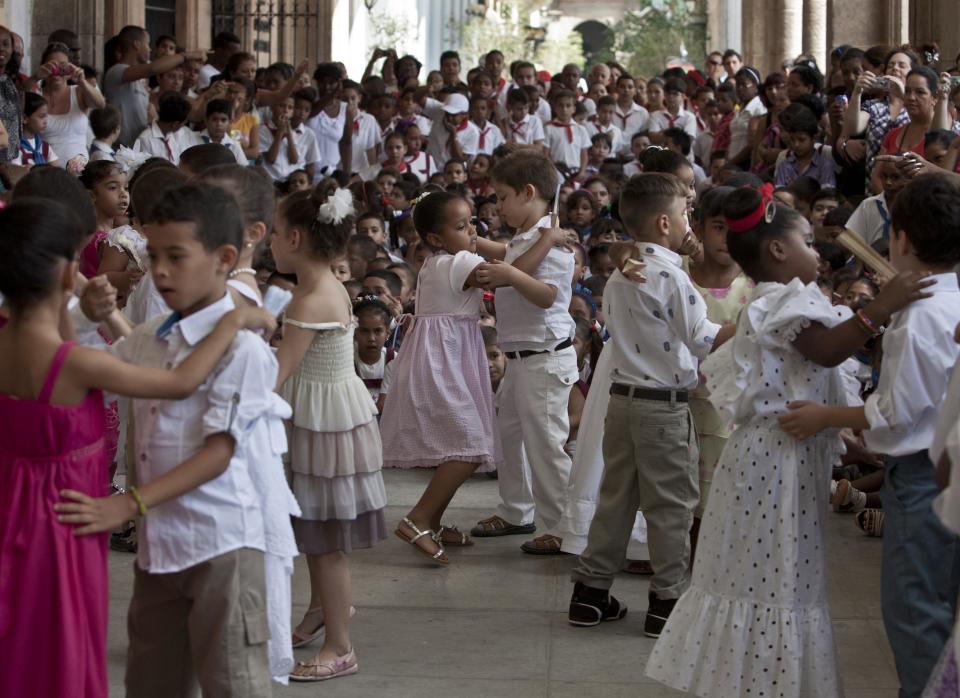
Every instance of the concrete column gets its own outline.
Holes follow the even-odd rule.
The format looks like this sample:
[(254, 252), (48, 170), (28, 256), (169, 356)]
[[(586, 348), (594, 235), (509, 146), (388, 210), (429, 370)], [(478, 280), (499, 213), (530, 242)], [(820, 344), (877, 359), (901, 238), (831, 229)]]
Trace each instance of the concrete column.
[[(887, 37), (887, 43), (891, 45), (901, 45), (909, 42), (910, 38), (910, 0), (888, 0), (888, 6), (885, 15), (887, 19), (886, 31)], [(945, 34), (955, 33), (947, 31)]]
[(132, 25), (143, 27), (145, 23), (145, 0), (103, 0), (105, 13), (103, 35), (107, 38), (114, 36), (125, 26)]
[(211, 44), (211, 25), (212, 5), (211, 0), (177, 0), (176, 11), (176, 34), (179, 44), (190, 50), (201, 48), (209, 48)]
[(776, 26), (776, 38), (771, 47), (773, 51), (770, 57), (768, 70), (779, 70), (783, 60), (794, 58), (801, 53), (803, 46), (803, 0), (780, 0), (778, 18), (779, 22)]
[(803, 52), (812, 56), (822, 71), (827, 71), (827, 0), (804, 0), (803, 25)]

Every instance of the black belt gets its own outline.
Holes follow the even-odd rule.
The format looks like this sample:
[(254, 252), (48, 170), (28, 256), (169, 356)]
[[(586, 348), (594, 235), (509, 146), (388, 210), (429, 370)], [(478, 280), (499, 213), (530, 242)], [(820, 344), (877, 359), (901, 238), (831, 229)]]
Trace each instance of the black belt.
[(612, 383), (609, 394), (625, 396), (632, 399), (639, 399), (668, 402), (688, 402), (688, 392), (684, 390), (663, 390), (651, 389), (616, 383)]
[(506, 357), (509, 359), (527, 358), (527, 357), (546, 353), (559, 351), (567, 348), (573, 346), (573, 340), (568, 338), (560, 343), (551, 350), (543, 350), (535, 351), (527, 350), (511, 352), (504, 352)]

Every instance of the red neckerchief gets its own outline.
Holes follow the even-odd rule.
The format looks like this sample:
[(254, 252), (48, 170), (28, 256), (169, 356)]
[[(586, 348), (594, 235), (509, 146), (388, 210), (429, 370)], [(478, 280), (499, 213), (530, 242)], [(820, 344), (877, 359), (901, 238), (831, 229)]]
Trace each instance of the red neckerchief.
[(484, 178), (480, 185), (475, 185), (468, 180), (467, 182), (468, 186), (471, 190), (474, 196), (485, 196), (489, 189), (489, 178)]
[[(629, 109), (625, 115), (618, 113), (615, 114), (622, 120), (623, 124), (620, 130), (626, 131), (626, 124), (629, 117), (632, 114), (634, 105), (632, 103), (630, 110)], [(617, 105), (617, 109), (620, 109), (619, 105)]]
[[(425, 163), (426, 167), (418, 171), (428, 179), (429, 179), (430, 175), (430, 167), (431, 159), (429, 155), (430, 154), (426, 154)], [(417, 153), (416, 155), (411, 157), (407, 160), (404, 161), (408, 166), (412, 166), (419, 158), (422, 153)]]
[(554, 120), (549, 123), (555, 127), (564, 128), (566, 131), (568, 143), (573, 143), (574, 138), (573, 133), (572, 123), (564, 123)]
[(506, 83), (505, 79), (501, 78), (498, 83), (496, 90), (496, 95), (500, 95), (506, 84)]
[(354, 119), (352, 127), (353, 128), (353, 132), (354, 134), (358, 134), (360, 129), (360, 122), (359, 115), (358, 117)]
[(485, 146), (485, 138), (487, 134), (491, 131), (491, 127), (488, 121), (488, 126), (484, 129), (480, 131), (479, 142), (479, 148), (482, 150)]
[(408, 170), (408, 162), (401, 160), (399, 165), (390, 164), (385, 160), (381, 162), (381, 167), (390, 167), (397, 170), (398, 174), (404, 172)]
[(470, 122), (469, 119), (464, 119), (464, 121), (457, 127), (456, 131), (459, 132), (466, 130), (468, 127)]
[(670, 128), (675, 127), (676, 123), (679, 119), (682, 113), (674, 116), (666, 109), (664, 109), (663, 112), (664, 113)]
[(529, 117), (527, 117), (519, 122), (510, 122), (511, 132), (516, 136), (521, 139), (525, 136), (525, 128), (527, 124)]

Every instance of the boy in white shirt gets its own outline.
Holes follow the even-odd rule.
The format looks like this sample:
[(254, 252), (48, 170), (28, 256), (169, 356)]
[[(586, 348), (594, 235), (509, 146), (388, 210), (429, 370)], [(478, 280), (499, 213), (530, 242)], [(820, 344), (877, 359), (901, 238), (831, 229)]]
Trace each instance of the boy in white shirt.
[[(534, 512), (543, 524), (543, 535), (520, 546), (525, 553), (544, 555), (560, 554), (561, 539), (557, 535), (572, 461), (563, 448), (569, 435), (567, 404), (571, 387), (579, 376), (572, 338), (576, 327), (568, 311), (575, 263), (574, 254), (551, 247), (548, 208), (557, 188), (557, 174), (546, 157), (526, 152), (516, 152), (499, 161), (490, 175), (504, 222), (519, 231), (505, 248), (489, 241), (478, 242), (478, 250), (489, 258), (502, 254), (505, 264), (493, 264), (477, 276), (496, 288), (497, 327), (501, 345), (508, 358), (507, 373), (498, 396), (498, 422), (503, 443), (504, 466), (497, 475), (502, 502), (495, 515), (479, 522), (472, 532), (476, 536), (496, 536), (534, 532)], [(530, 278), (526, 288), (510, 286), (513, 271), (529, 272)], [(531, 259), (534, 250), (546, 251), (545, 256)], [(524, 466), (524, 450), (529, 458), (529, 466)]]
[(643, 170), (639, 160), (642, 154), (651, 144), (647, 133), (644, 131), (634, 133), (630, 141), (630, 148), (633, 159), (625, 163), (623, 169), (624, 176), (628, 179), (636, 174), (638, 174)]
[(604, 291), (604, 312), (612, 336), (607, 351), (612, 351), (610, 399), (603, 436), (604, 476), (586, 546), (571, 574), (575, 585), (567, 618), (572, 625), (593, 626), (605, 620), (619, 620), (627, 611), (608, 591), (622, 566), (638, 507), (647, 521), (650, 558), (653, 569), (644, 633), (657, 638), (676, 602), (690, 583), (689, 533), (698, 499), (698, 444), (688, 403), (689, 392), (697, 386), (699, 364), (713, 348), (733, 333), (732, 325), (723, 330), (707, 318), (707, 306), (684, 270), (682, 259), (678, 253), (687, 230), (687, 187), (674, 175), (647, 172), (631, 179), (621, 190), (620, 214), (633, 241), (630, 254), (646, 261), (646, 283), (638, 283), (618, 269), (610, 276)]
[[(279, 367), (266, 343), (253, 332), (240, 332), (205, 384), (184, 400), (134, 400), (136, 482), (143, 491), (129, 490), (142, 515), (138, 523), (139, 548), (129, 614), (126, 689), (130, 695), (155, 698), (194, 693), (197, 681), (204, 695), (271, 695), (267, 649), (268, 634), (264, 574), (264, 527), (259, 496), (251, 479), (247, 434), (272, 400)], [(168, 368), (181, 363), (234, 305), (225, 285), (243, 244), (243, 222), (233, 196), (206, 183), (193, 183), (165, 193), (151, 211), (146, 228), (152, 260), (150, 270), (157, 288), (174, 313), (147, 321), (111, 347), (111, 352), (128, 363)]]
[(168, 92), (161, 96), (158, 106), (158, 117), (156, 122), (146, 128), (136, 140), (133, 150), (145, 153), (168, 160), (175, 165), (179, 164), (180, 153), (195, 144), (194, 134), (185, 125), (192, 107), (187, 99), (176, 93)]
[[(956, 240), (960, 226), (960, 179), (950, 173), (919, 176), (903, 188), (892, 207), (889, 260), (899, 273), (929, 274), (933, 285), (926, 288), (927, 294), (893, 315), (883, 335), (884, 361), (877, 390), (866, 399), (864, 406), (845, 408), (806, 403), (790, 406), (791, 412), (780, 418), (782, 428), (796, 438), (804, 438), (828, 427), (861, 429), (868, 449), (885, 456), (882, 501), (885, 518), (881, 581), (881, 603), (885, 630), (894, 655), (903, 696), (920, 696), (952, 631), (960, 579), (960, 538), (943, 526), (931, 507), (939, 490), (928, 451), (933, 443), (939, 411), (946, 398), (949, 378), (960, 352), (952, 337), (960, 319), (960, 290), (955, 267), (960, 261), (960, 246)], [(879, 336), (882, 329), (862, 320), (865, 336)]]
[(91, 110), (89, 117), (90, 125), (94, 137), (89, 150), (89, 161), (105, 160), (114, 161), (116, 152), (114, 146), (119, 138), (121, 130), (121, 119), (120, 112), (114, 105), (107, 105), (103, 108)]
[(352, 163), (351, 167), (354, 172), (362, 172), (377, 162), (378, 147), (381, 143), (380, 128), (375, 118), (369, 113), (360, 111), (360, 104), (363, 94), (360, 85), (350, 80), (343, 80), (342, 97), (347, 102), (348, 118), (352, 115)]
[(656, 112), (650, 116), (649, 131), (652, 143), (662, 144), (664, 138), (663, 132), (670, 128), (680, 128), (687, 132), (691, 139), (696, 138), (698, 132), (695, 114), (684, 109), (685, 84), (681, 79), (668, 80), (664, 87), (664, 109)]
[(635, 133), (647, 131), (650, 116), (648, 111), (635, 103), (636, 91), (636, 84), (633, 77), (625, 73), (620, 76), (617, 81), (617, 105), (615, 111), (616, 119), (614, 123), (619, 127), (623, 135), (623, 141), (620, 153), (627, 156), (631, 155), (631, 142)]
[(294, 97), (288, 97), (271, 107), (271, 119), (260, 126), (260, 146), (263, 160), (262, 166), (275, 182), (283, 182), (295, 170), (304, 169), (310, 179), (314, 177), (316, 165), (320, 155), (314, 132), (302, 123), (295, 123), (294, 112)]
[(550, 158), (567, 178), (575, 176), (581, 182), (586, 177), (586, 167), (588, 160), (588, 150), (591, 144), (590, 138), (585, 128), (574, 121), (573, 117), (576, 106), (576, 99), (574, 93), (568, 90), (562, 90), (557, 92), (553, 102), (555, 118), (545, 125), (545, 144), (550, 153)]
[(518, 145), (532, 145), (543, 146), (544, 137), (543, 126), (539, 118), (529, 114), (528, 108), (530, 101), (528, 96), (524, 90), (515, 88), (510, 90), (507, 96), (506, 106), (508, 114), (506, 122), (507, 129), (506, 138), (508, 143)]
[(490, 116), (490, 100), (480, 96), (470, 99), (470, 119), (479, 129), (478, 152), (491, 155), (498, 146), (502, 145), (505, 141), (504, 135), (498, 126), (489, 120)]
[(419, 180), (421, 184), (426, 184), (433, 175), (440, 171), (435, 160), (430, 154), (423, 150), (424, 139), (418, 127), (414, 125), (409, 125), (404, 132), (406, 154), (404, 160), (408, 171), (415, 175)]
[(466, 97), (458, 93), (451, 93), (446, 96), (446, 101), (442, 103), (430, 98), (426, 98), (424, 113), (435, 122), (428, 137), (428, 151), (432, 156), (438, 168), (442, 169), (448, 160), (455, 159), (465, 163), (478, 152), (480, 130), (468, 119), (469, 103)]
[(231, 106), (226, 100), (214, 99), (207, 103), (206, 111), (205, 128), (197, 136), (197, 143), (215, 143), (227, 147), (234, 156), (238, 164), (247, 166), (248, 160), (240, 145), (227, 134), (231, 121)]
[(596, 117), (587, 123), (587, 132), (591, 137), (599, 133), (608, 135), (613, 153), (619, 153), (623, 148), (623, 133), (613, 122), (616, 111), (616, 99), (612, 96), (606, 95), (598, 99), (596, 106)]
[(892, 162), (877, 161), (875, 167), (880, 168), (880, 177), (883, 190), (879, 195), (868, 197), (861, 202), (847, 221), (846, 228), (857, 234), (868, 244), (884, 252), (889, 244), (891, 221), (890, 211), (896, 199), (906, 183), (905, 179), (896, 164)]

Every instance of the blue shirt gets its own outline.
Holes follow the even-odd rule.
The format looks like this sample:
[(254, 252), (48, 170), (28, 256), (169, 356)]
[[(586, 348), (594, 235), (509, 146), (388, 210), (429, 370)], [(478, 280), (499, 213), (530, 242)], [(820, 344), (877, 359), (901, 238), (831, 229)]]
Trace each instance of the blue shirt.
[(780, 186), (786, 186), (801, 176), (808, 176), (819, 182), (822, 187), (836, 187), (836, 180), (833, 160), (829, 152), (823, 153), (823, 146), (816, 145), (808, 166), (801, 172), (799, 168), (799, 162), (792, 150), (786, 150), (777, 163), (775, 173), (775, 185)]

